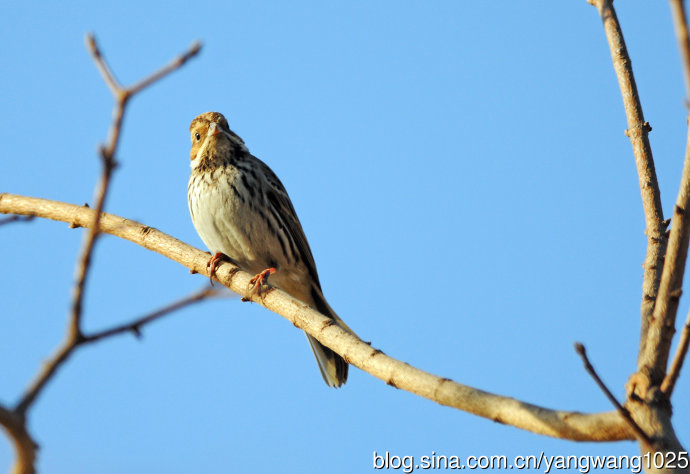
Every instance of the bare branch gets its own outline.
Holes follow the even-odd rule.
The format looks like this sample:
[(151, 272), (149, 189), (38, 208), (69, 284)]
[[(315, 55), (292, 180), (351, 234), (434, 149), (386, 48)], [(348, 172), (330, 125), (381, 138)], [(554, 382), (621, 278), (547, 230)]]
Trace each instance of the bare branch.
[(184, 65), (187, 61), (195, 56), (199, 53), (202, 46), (199, 41), (193, 43), (185, 53), (179, 56), (155, 73), (129, 88), (129, 92), (131, 95), (135, 94)]
[[(134, 91), (121, 88), (105, 61), (93, 36), (87, 35), (87, 46), (106, 83), (113, 93), (115, 99), (115, 103), (108, 143), (100, 149), (103, 166), (102, 176), (95, 190), (96, 209), (91, 214), (87, 232), (77, 263), (75, 273), (75, 284), (72, 291), (72, 299), (67, 338), (50, 360), (43, 368), (15, 408), (15, 412), (23, 417), (28, 409), (58, 369), (70, 356), (77, 347), (85, 342), (81, 327), (83, 297), (94, 247), (100, 233), (100, 220), (104, 208), (112, 172), (116, 166), (114, 158), (118, 143), (125, 109), (129, 98), (144, 87), (140, 86)], [(188, 59), (198, 53), (200, 46), (196, 46), (183, 56), (184, 60), (178, 58), (175, 62), (150, 76), (142, 82), (148, 85), (177, 69)]]
[[(617, 411), (594, 414), (552, 410), (473, 388), (423, 371), (388, 356), (335, 325), (326, 317), (281, 290), (273, 288), (260, 297), (253, 296), (252, 300), (281, 315), (341, 355), (350, 363), (391, 385), (445, 405), (463, 410), (489, 419), (548, 436), (581, 441), (609, 441), (635, 438), (635, 433)], [(208, 278), (208, 254), (192, 247), (155, 229), (115, 215), (103, 213), (100, 224), (102, 231), (123, 238), (167, 257)], [(9, 194), (0, 194), (0, 213), (33, 214), (39, 217), (65, 222), (75, 226), (92, 226), (94, 210), (65, 203)], [(223, 263), (217, 268), (216, 275), (219, 282), (240, 295), (246, 294), (251, 276), (229, 263)]]
[(650, 324), (644, 351), (640, 355), (638, 359), (638, 370), (649, 378), (651, 385), (660, 385), (665, 376), (675, 324), (678, 306), (681, 294), (690, 237), (690, 185), (690, 128), (688, 134), (685, 160), (681, 180), (680, 188), (675, 207), (658, 297)]
[(94, 222), (86, 236), (76, 268), (76, 280), (73, 290), (69, 340), (78, 340), (83, 337), (81, 333), (82, 302), (93, 250), (99, 234), (99, 224), (100, 216), (104, 208), (112, 172), (116, 166), (115, 158), (125, 111), (129, 99), (144, 88), (174, 71), (183, 65), (187, 60), (196, 55), (200, 51), (201, 45), (197, 43), (192, 46), (190, 50), (165, 67), (146, 78), (134, 87), (127, 89), (120, 86), (107, 64), (93, 35), (86, 35), (87, 46), (105, 81), (113, 94), (115, 101), (112, 121), (107, 144), (101, 147), (101, 155), (103, 166), (102, 176), (95, 190), (95, 207)]
[(0, 406), (0, 425), (7, 431), (14, 446), (17, 459), (12, 472), (15, 474), (35, 474), (35, 459), (38, 446), (33, 439), (27, 430), (24, 417), (10, 410), (3, 406)]
[(39, 375), (32, 383), (13, 411), (23, 417), (27, 410), (58, 369), (72, 354), (78, 347), (95, 342), (109, 337), (128, 332), (140, 337), (140, 328), (175, 311), (217, 295), (218, 291), (208, 288), (204, 288), (178, 301), (168, 305), (148, 315), (138, 318), (131, 322), (88, 335), (83, 335), (78, 339), (69, 339), (61, 346), (56, 353), (44, 366)]
[[(682, 0), (671, 0), (670, 5), (683, 68), (686, 92), (686, 105), (690, 104), (690, 39), (684, 3)], [(661, 386), (662, 391), (670, 398), (687, 353), (690, 340), (690, 312), (686, 320), (675, 356)], [(677, 235), (678, 245), (686, 247), (675, 251), (681, 253), (675, 257), (683, 259), (683, 268), (687, 255), (687, 235)], [(689, 129), (683, 178), (686, 178), (685, 173), (690, 157), (690, 131)], [(680, 297), (679, 290), (682, 279), (682, 275), (680, 281), (675, 280), (673, 287), (677, 288), (676, 292)], [(674, 221), (674, 228), (682, 229), (687, 223)], [(669, 338), (668, 345), (672, 336), (671, 328), (668, 328), (663, 335)], [(683, 184), (686, 180), (682, 179), (680, 194), (688, 193), (688, 189), (683, 189)], [(675, 327), (675, 313), (672, 320), (662, 322), (666, 324), (672, 323)], [(677, 206), (682, 206), (681, 198), (679, 194)], [(690, 126), (690, 115), (687, 122)], [(673, 254), (666, 258), (673, 258)], [(687, 206), (682, 208), (687, 210)]]
[(667, 244), (667, 239), (659, 188), (655, 170), (652, 152), (648, 137), (651, 126), (645, 121), (632, 69), (632, 64), (625, 43), (619, 22), (611, 0), (587, 0), (597, 8), (602, 19), (625, 109), (628, 127), (626, 133), (632, 144), (637, 170), (646, 224), (646, 232), (648, 243), (644, 266), (643, 292), (641, 310), (640, 355), (647, 341), (648, 324), (653, 312), (658, 292)]
[(92, 343), (108, 337), (130, 332), (137, 337), (141, 337), (141, 328), (146, 325), (171, 313), (206, 299), (220, 295), (218, 290), (209, 287), (205, 287), (201, 289), (148, 315), (138, 318), (128, 323), (120, 325), (88, 335), (84, 336), (82, 344)]
[(683, 0), (670, 0), (671, 10), (680, 53), (682, 61), (684, 75), (687, 100), (690, 99), (690, 38), (688, 32), (688, 27), (686, 14)]
[(688, 313), (685, 324), (682, 330), (675, 356), (671, 364), (667, 374), (661, 386), (661, 390), (670, 398), (675, 387), (675, 384), (679, 376), (690, 345), (690, 311)]
[(61, 345), (53, 357), (47, 362), (43, 366), (37, 378), (31, 384), (14, 409), (14, 412), (23, 417), (25, 416), (28, 409), (49, 381), (54, 375), (60, 366), (67, 360), (78, 345), (81, 339), (70, 339)]
[(648, 444), (648, 446), (652, 446), (652, 442), (650, 438), (639, 426), (632, 417), (630, 413), (625, 407), (621, 405), (599, 376), (589, 360), (584, 345), (580, 343), (575, 343), (575, 349), (582, 359), (586, 370), (593, 378), (599, 387), (621, 415), (628, 423), (638, 436)]
[(87, 34), (85, 38), (87, 49), (92, 56), (106, 84), (116, 98), (124, 89), (116, 79), (102, 55), (93, 34)]

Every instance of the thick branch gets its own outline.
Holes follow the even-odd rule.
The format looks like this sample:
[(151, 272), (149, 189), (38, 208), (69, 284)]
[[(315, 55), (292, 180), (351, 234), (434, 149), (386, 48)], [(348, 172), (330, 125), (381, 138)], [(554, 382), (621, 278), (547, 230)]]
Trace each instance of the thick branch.
[[(280, 290), (272, 289), (261, 298), (253, 297), (254, 301), (281, 315), (343, 356), (350, 363), (391, 385), (448, 406), (540, 434), (579, 441), (606, 441), (635, 439), (632, 430), (617, 412), (590, 414), (552, 410), (486, 392), (433, 375), (391, 358), (333, 324), (330, 319)], [(100, 226), (102, 231), (126, 239), (169, 258), (200, 274), (207, 275), (208, 254), (150, 227), (110, 214), (102, 213)], [(94, 210), (70, 204), (9, 194), (0, 194), (0, 213), (31, 215), (65, 222), (78, 227), (92, 225)], [(225, 262), (217, 270), (218, 280), (233, 291), (244, 296), (252, 276)]]
[(16, 457), (17, 458), (12, 471), (13, 474), (35, 474), (35, 457), (38, 446), (27, 431), (25, 421), (23, 417), (0, 405), (0, 425), (7, 431), (15, 449)]
[(672, 339), (675, 329), (675, 322), (680, 299), (690, 237), (690, 165), (690, 130), (689, 128), (685, 159), (679, 193), (675, 207), (659, 292), (647, 335), (647, 343), (638, 360), (638, 369), (649, 377), (651, 385), (660, 385), (666, 372)]
[[(682, 63), (685, 81), (686, 97), (686, 104), (690, 104), (690, 37), (688, 30), (687, 18), (683, 0), (671, 0), (670, 5)], [(670, 398), (684, 362), (690, 342), (690, 313), (688, 313), (685, 324), (682, 331), (679, 343), (675, 356), (661, 386), (662, 391)], [(686, 167), (690, 156), (690, 130), (688, 136), (688, 142), (686, 146)], [(687, 256), (687, 243), (686, 241), (683, 259), (684, 263)], [(690, 114), (688, 117), (688, 123), (690, 126)], [(681, 183), (681, 193), (684, 191)], [(673, 335), (668, 333), (667, 337), (671, 337)], [(681, 235), (678, 240), (683, 240)], [(683, 227), (681, 223), (678, 227)]]
[(648, 243), (644, 266), (643, 292), (641, 310), (640, 355), (644, 350), (647, 339), (648, 324), (653, 312), (658, 292), (667, 244), (661, 199), (648, 134), (651, 128), (644, 118), (629, 56), (618, 19), (612, 4), (614, 0), (588, 0), (590, 4), (596, 6), (602, 19), (623, 101), (628, 125), (627, 135), (632, 145), (637, 169), (646, 224), (646, 232)]

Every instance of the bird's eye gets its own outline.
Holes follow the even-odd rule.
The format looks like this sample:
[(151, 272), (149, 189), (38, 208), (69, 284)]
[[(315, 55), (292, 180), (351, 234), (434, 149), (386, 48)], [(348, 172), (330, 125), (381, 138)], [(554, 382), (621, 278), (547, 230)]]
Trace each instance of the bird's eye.
[(198, 142), (201, 138), (201, 135), (197, 132), (196, 134), (195, 132), (195, 137)]

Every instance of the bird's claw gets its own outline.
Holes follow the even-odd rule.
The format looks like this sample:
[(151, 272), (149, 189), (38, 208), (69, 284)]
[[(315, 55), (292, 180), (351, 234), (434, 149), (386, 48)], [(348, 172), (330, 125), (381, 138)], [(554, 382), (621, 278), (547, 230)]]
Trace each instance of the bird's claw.
[(216, 275), (216, 270), (219, 263), (227, 257), (221, 252), (217, 252), (210, 258), (207, 264), (207, 268), (209, 271), (209, 279), (212, 286), (213, 286), (213, 279)]
[(262, 287), (268, 280), (269, 276), (276, 272), (275, 268), (271, 267), (271, 268), (266, 269), (256, 275), (249, 282), (250, 288), (249, 292), (251, 296), (242, 298), (243, 301), (250, 301), (252, 295), (257, 295), (261, 297)]

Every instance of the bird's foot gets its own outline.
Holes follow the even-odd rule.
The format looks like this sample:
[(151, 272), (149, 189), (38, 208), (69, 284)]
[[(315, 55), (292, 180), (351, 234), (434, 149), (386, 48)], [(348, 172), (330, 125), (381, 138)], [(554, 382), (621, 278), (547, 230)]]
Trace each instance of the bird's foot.
[(216, 270), (219, 264), (222, 260), (227, 259), (226, 255), (220, 252), (217, 252), (210, 258), (207, 264), (207, 268), (209, 271), (209, 278), (212, 286), (213, 284), (213, 279), (216, 275)]
[(249, 291), (250, 297), (245, 297), (241, 299), (244, 301), (249, 301), (252, 295), (257, 295), (261, 297), (262, 287), (268, 280), (269, 276), (276, 272), (275, 268), (271, 267), (259, 273), (252, 278), (249, 283), (250, 287)]

